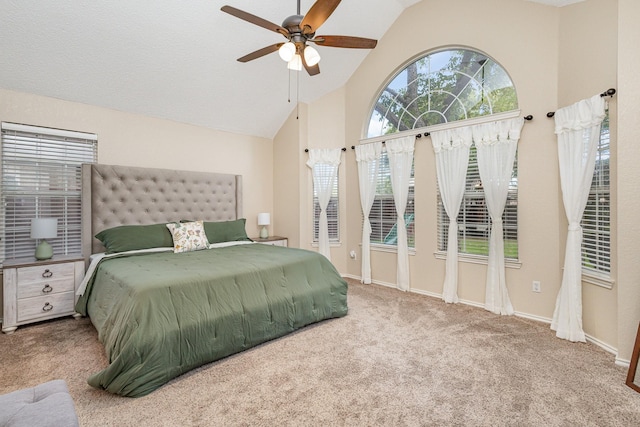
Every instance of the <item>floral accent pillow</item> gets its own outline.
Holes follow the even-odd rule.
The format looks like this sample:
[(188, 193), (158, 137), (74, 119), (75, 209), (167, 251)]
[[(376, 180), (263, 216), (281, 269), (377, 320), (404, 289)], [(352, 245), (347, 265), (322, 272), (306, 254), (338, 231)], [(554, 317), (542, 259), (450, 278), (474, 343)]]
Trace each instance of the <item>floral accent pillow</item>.
[(180, 223), (168, 223), (166, 226), (172, 234), (174, 247), (174, 253), (179, 253), (207, 249), (209, 245), (203, 226), (203, 221), (192, 221), (194, 222)]

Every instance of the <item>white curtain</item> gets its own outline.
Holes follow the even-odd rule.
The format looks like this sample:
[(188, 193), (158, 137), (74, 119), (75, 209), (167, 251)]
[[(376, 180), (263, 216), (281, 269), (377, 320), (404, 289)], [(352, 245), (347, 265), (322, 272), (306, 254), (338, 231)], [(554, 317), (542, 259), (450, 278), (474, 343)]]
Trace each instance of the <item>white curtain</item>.
[(306, 164), (312, 169), (314, 187), (314, 191), (317, 195), (320, 208), (319, 229), (318, 241), (319, 243), (319, 252), (330, 260), (330, 251), (328, 227), (327, 214), (326, 210), (330, 200), (333, 187), (338, 174), (338, 169), (341, 159), (341, 149), (309, 149), (309, 159)]
[(362, 283), (367, 284), (371, 284), (370, 237), (372, 231), (369, 216), (376, 194), (376, 186), (379, 170), (379, 160), (381, 156), (382, 146), (381, 141), (372, 143), (356, 146), (355, 150), (358, 169), (360, 195), (360, 199), (363, 216), (364, 217), (362, 235), (362, 265), (361, 269)]
[(555, 114), (556, 132), (558, 139), (558, 146), (561, 186), (565, 211), (569, 223), (562, 283), (557, 299), (551, 326), (557, 337), (571, 341), (585, 342), (585, 335), (582, 328), (581, 259), (582, 231), (580, 223), (586, 204), (593, 176), (602, 120), (605, 115), (605, 100), (598, 95), (559, 110)]
[(394, 203), (396, 208), (397, 218), (396, 226), (397, 230), (397, 286), (400, 290), (407, 291), (410, 287), (408, 248), (406, 224), (404, 215), (408, 197), (415, 142), (415, 136), (407, 136), (387, 141), (386, 144), (386, 149), (389, 160), (392, 190), (394, 197)]
[(486, 280), (485, 309), (497, 314), (512, 315), (514, 311), (507, 290), (505, 274), (503, 228), (502, 219), (512, 175), (517, 146), (524, 120), (519, 118), (496, 122), (472, 126), (473, 140), (476, 147), (479, 172), (491, 221), (489, 244), (489, 254)]
[(436, 159), (437, 180), (441, 198), (449, 219), (448, 240), (445, 276), (443, 287), (443, 300), (448, 303), (458, 303), (457, 293), (458, 279), (458, 226), (457, 219), (464, 194), (470, 146), (472, 142), (472, 134), (469, 127), (432, 132), (431, 137)]

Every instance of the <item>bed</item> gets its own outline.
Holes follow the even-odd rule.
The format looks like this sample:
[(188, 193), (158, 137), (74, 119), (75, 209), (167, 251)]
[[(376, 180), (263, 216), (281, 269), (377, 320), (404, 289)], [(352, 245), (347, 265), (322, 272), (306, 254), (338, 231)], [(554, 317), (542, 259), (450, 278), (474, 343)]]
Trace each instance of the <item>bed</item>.
[[(137, 397), (147, 395), (170, 380), (197, 367), (285, 335), (310, 324), (347, 314), (347, 284), (325, 257), (313, 251), (254, 243), (247, 238), (242, 217), (242, 181), (240, 176), (106, 165), (83, 165), (83, 254), (89, 267), (81, 286), (76, 311), (91, 318), (110, 363), (105, 369), (90, 376), (88, 381), (91, 386), (124, 396)], [(205, 234), (208, 248), (186, 248)], [(177, 244), (184, 237), (192, 240), (183, 246)], [(174, 231), (167, 228), (167, 223), (173, 224)]]

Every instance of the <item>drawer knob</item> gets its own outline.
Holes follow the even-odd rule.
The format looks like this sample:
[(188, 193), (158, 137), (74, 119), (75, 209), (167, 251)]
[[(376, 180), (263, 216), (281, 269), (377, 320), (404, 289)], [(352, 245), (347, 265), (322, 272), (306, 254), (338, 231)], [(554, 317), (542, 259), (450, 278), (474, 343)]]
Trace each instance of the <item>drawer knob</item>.
[(53, 305), (52, 305), (48, 302), (46, 302), (42, 309), (45, 312), (51, 311), (53, 309)]
[(42, 273), (42, 277), (47, 278), (48, 278), (52, 277), (53, 273), (53, 272), (48, 269), (44, 269), (46, 270)]
[(49, 293), (53, 291), (53, 288), (48, 284), (47, 284), (43, 287), (42, 292), (45, 293)]

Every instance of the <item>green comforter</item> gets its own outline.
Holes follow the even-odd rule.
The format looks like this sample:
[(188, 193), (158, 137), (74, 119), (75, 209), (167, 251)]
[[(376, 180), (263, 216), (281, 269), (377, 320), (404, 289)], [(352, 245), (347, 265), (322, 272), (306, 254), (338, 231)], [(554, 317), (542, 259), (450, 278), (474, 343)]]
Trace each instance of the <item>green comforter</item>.
[(311, 251), (258, 244), (250, 244), (178, 254), (163, 252), (105, 259), (100, 264), (75, 308), (80, 314), (89, 315), (98, 332), (110, 363), (104, 370), (91, 376), (88, 381), (90, 385), (121, 395), (136, 397), (146, 395), (178, 375), (197, 367), (286, 334), (311, 323), (347, 314), (347, 285), (329, 261), (323, 256)]

